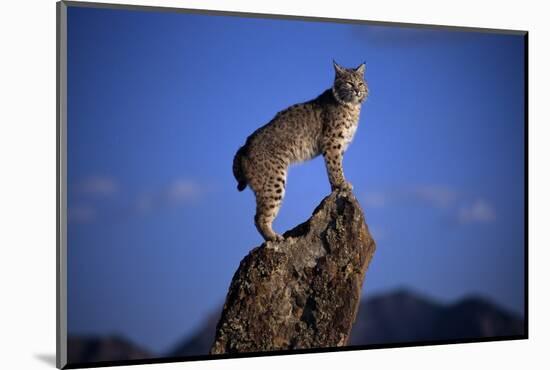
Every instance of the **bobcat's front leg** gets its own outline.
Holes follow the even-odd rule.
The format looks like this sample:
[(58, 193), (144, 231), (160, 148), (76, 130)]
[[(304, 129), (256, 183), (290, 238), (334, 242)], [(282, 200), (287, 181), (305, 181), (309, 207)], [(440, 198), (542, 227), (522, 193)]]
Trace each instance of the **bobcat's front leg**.
[(351, 191), (353, 188), (351, 184), (345, 179), (343, 171), (343, 150), (341, 144), (335, 144), (325, 143), (323, 146), (323, 155), (332, 191), (337, 190), (344, 190)]

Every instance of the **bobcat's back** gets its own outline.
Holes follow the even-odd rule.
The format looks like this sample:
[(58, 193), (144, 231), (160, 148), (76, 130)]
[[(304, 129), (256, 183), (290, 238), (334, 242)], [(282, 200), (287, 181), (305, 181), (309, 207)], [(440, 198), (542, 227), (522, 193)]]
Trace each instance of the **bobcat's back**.
[(269, 123), (255, 131), (249, 138), (247, 142), (250, 157), (266, 155), (270, 155), (282, 161), (287, 165), (292, 163), (301, 162), (311, 159), (320, 154), (321, 150), (319, 145), (323, 130), (323, 122), (326, 105), (331, 101), (325, 96), (331, 92), (327, 91), (317, 98), (307, 102), (294, 105), (278, 113)]

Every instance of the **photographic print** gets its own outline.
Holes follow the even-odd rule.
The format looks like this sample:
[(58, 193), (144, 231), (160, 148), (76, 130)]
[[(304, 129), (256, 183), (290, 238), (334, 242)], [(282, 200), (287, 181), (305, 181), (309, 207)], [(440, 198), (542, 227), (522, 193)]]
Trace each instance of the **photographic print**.
[(58, 6), (58, 367), (81, 367), (406, 346), (527, 338), (526, 224), (527, 118), (526, 74), (527, 32), (194, 10), (62, 2)]

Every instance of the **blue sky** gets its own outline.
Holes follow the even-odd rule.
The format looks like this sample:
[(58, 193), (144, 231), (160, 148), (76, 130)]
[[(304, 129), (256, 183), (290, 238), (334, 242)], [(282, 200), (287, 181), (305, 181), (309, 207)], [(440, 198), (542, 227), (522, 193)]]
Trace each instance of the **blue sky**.
[[(244, 254), (263, 241), (253, 225), (254, 198), (249, 189), (239, 194), (231, 170), (232, 156), (248, 135), (286, 106), (313, 98), (330, 86), (333, 79), (332, 59), (347, 67), (366, 62), (370, 96), (362, 110), (359, 129), (344, 159), (345, 175), (353, 184), (378, 247), (364, 284), (365, 295), (406, 287), (446, 302), (471, 294), (482, 295), (515, 312), (523, 313), (524, 257), (524, 121), (523, 40), (521, 36), (375, 26), (68, 7), (68, 327), (70, 333), (101, 334), (119, 333), (150, 349), (163, 352), (201, 324), (201, 320), (222, 304), (231, 278)], [(281, 233), (306, 219), (330, 189), (322, 158), (290, 168), (286, 198), (274, 228)]]

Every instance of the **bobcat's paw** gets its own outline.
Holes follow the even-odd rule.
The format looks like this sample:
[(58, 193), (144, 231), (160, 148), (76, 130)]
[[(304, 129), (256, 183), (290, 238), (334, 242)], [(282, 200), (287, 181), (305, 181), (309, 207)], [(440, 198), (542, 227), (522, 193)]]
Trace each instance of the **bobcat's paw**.
[(277, 233), (274, 237), (273, 241), (278, 242), (284, 241), (284, 237), (282, 235), (278, 234)]
[(273, 234), (265, 236), (264, 238), (266, 242), (279, 242), (284, 241), (284, 237), (283, 236), (279, 234), (273, 233)]
[(266, 244), (265, 242), (266, 248), (278, 249), (278, 243), (284, 241), (284, 237), (283, 236), (278, 234), (274, 234), (274, 235), (264, 239), (266, 240)]

